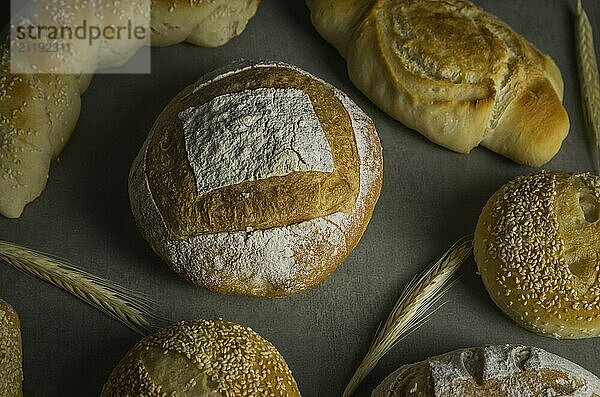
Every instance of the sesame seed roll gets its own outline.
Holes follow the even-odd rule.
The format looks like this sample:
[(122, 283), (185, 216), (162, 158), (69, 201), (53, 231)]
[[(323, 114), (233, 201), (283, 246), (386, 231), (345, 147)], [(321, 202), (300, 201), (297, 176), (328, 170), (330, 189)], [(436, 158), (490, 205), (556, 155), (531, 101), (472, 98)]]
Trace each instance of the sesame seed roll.
[(205, 397), (252, 396), (300, 396), (296, 383), (285, 361), (274, 346), (248, 327), (218, 319), (213, 320), (185, 321), (163, 329), (139, 342), (121, 361), (113, 371), (103, 388), (102, 397), (146, 396), (201, 396)]
[(576, 339), (600, 336), (600, 192), (600, 178), (589, 174), (572, 174), (557, 172), (542, 171), (535, 174), (517, 178), (503, 186), (488, 202), (480, 216), (475, 235), (474, 252), (481, 277), (492, 299), (513, 320), (533, 332), (558, 339)]

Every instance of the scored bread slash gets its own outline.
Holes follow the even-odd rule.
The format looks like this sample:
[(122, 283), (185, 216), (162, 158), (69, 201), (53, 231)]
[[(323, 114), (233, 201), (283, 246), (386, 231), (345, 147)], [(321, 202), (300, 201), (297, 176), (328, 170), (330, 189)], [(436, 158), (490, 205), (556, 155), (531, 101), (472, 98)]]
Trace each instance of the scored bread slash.
[(204, 77), (181, 92), (168, 104), (155, 123), (131, 168), (129, 182), (131, 208), (140, 231), (155, 251), (174, 271), (193, 283), (219, 293), (269, 297), (295, 294), (318, 284), (333, 272), (357, 245), (369, 222), (381, 189), (383, 168), (381, 145), (373, 122), (348, 96), (333, 86), (294, 66), (275, 62), (235, 63)]
[(581, 0), (577, 0), (577, 8), (576, 29), (578, 66), (582, 104), (586, 125), (592, 146), (591, 151), (595, 174), (600, 175), (600, 75), (594, 45), (593, 30), (588, 17), (582, 5)]

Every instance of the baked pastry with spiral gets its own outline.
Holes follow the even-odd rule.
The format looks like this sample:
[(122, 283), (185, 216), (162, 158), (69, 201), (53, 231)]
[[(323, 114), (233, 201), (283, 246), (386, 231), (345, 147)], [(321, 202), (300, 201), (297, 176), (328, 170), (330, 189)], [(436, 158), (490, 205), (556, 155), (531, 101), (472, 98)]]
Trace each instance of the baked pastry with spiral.
[(145, 396), (151, 397), (168, 396), (189, 396), (224, 397), (251, 396), (300, 397), (297, 385), (284, 359), (273, 345), (249, 328), (219, 319), (213, 320), (185, 321), (163, 329), (145, 338), (132, 348), (114, 369), (104, 386), (100, 397)]
[(216, 292), (257, 296), (278, 296), (294, 294), (316, 285), (334, 271), (358, 243), (370, 219), (381, 189), (383, 167), (380, 142), (372, 121), (343, 93), (332, 86), (293, 66), (275, 63), (236, 64), (207, 76), (182, 91), (161, 113), (132, 166), (129, 181), (131, 207), (140, 231), (153, 248), (176, 272), (192, 282)]
[(585, 369), (561, 357), (535, 347), (512, 345), (501, 345), (456, 350), (418, 363), (405, 365), (387, 377), (372, 393), (371, 397), (473, 397), (477, 396), (520, 397), (526, 396), (535, 397), (555, 396), (572, 397), (596, 397), (600, 395), (600, 379)]
[(561, 172), (542, 171), (533, 175), (518, 177), (505, 185), (492, 196), (484, 208), (477, 224), (474, 242), (474, 253), (481, 278), (492, 299), (507, 315), (519, 324), (536, 333), (559, 339), (574, 339), (600, 336), (600, 177), (588, 174), (572, 174)]
[(338, 49), (347, 62), (349, 75), (354, 84), (380, 108), (409, 127), (418, 131), (434, 142), (458, 152), (467, 153), (480, 144), (517, 162), (530, 165), (543, 165), (557, 153), (569, 129), (568, 115), (562, 105), (563, 85), (560, 71), (552, 60), (497, 18), (464, 0), (307, 0), (313, 23), (321, 35)]

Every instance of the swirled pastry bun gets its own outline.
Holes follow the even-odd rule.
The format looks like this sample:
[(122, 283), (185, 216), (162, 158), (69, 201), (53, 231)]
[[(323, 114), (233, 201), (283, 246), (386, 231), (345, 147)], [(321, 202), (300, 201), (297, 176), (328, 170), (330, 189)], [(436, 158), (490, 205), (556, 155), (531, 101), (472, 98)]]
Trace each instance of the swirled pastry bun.
[(186, 321), (160, 330), (153, 335), (146, 337), (130, 350), (113, 371), (104, 386), (101, 397), (145, 396), (149, 397), (170, 396), (218, 397), (251, 396), (300, 397), (296, 383), (285, 361), (274, 346), (249, 328), (219, 319), (215, 320)]
[(382, 177), (382, 160), (380, 143), (372, 121), (344, 94), (332, 86), (293, 66), (264, 63), (249, 65), (235, 65), (206, 77), (181, 92), (159, 116), (131, 169), (129, 187), (132, 210), (140, 230), (155, 251), (178, 273), (192, 282), (217, 292), (262, 296), (277, 296), (293, 294), (315, 285), (329, 275), (356, 246), (367, 225), (380, 192)]
[(474, 253), (483, 282), (494, 302), (510, 317), (521, 325), (534, 332), (559, 339), (573, 339), (600, 336), (600, 178), (589, 174), (575, 174), (543, 171), (532, 175), (517, 178), (505, 185), (491, 197), (482, 212), (475, 232)]
[(0, 299), (0, 396), (7, 397), (22, 397), (22, 391), (23, 373), (22, 368), (22, 344), (19, 318), (15, 310), (8, 304)]
[(551, 396), (574, 397), (596, 397), (600, 395), (600, 380), (590, 372), (565, 359), (538, 348), (525, 346), (505, 345), (476, 348), (461, 349), (414, 364), (404, 365), (385, 379), (372, 393), (371, 397), (473, 397), (477, 396), (496, 397), (542, 397)]
[(467, 153), (480, 144), (517, 162), (532, 165), (540, 165), (550, 160), (558, 151), (569, 130), (568, 116), (562, 104), (563, 83), (560, 71), (552, 60), (497, 18), (464, 0), (307, 0), (313, 23), (320, 34), (337, 48), (347, 61), (349, 75), (354, 84), (380, 108), (409, 127), (418, 131), (432, 141), (455, 151)]

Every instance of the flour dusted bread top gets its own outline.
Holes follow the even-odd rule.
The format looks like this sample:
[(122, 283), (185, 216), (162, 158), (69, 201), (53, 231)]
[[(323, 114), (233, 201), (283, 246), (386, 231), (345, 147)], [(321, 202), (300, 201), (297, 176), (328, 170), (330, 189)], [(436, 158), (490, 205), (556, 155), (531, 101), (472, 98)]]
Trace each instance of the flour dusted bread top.
[(476, 396), (497, 397), (520, 397), (524, 396), (537, 397), (555, 396), (572, 397), (600, 397), (600, 380), (590, 372), (565, 359), (535, 347), (512, 345), (478, 347), (477, 348), (461, 349), (414, 364), (404, 365), (385, 379), (372, 393), (372, 397), (407, 397), (411, 396), (428, 397), (472, 397)]
[(481, 144), (518, 162), (534, 165), (543, 164), (555, 155), (568, 131), (569, 121), (562, 104), (563, 84), (560, 72), (552, 60), (498, 19), (467, 1), (457, 0), (307, 0), (313, 22), (318, 31), (340, 51), (347, 61), (350, 79), (379, 107), (411, 128), (415, 129), (434, 142), (456, 151), (465, 153)]
[(173, 265), (175, 270), (198, 284), (220, 291), (264, 295), (293, 293), (313, 285), (327, 276), (356, 245), (370, 217), (380, 189), (382, 168), (380, 145), (372, 123), (342, 92), (303, 71), (287, 65), (262, 63), (253, 65), (235, 65), (206, 77), (183, 91), (170, 103), (159, 117), (132, 168), (130, 190), (133, 211), (142, 232), (157, 252)]
[(474, 252), (481, 277), (491, 297), (504, 312), (517, 322), (535, 332), (556, 338), (584, 338), (600, 335), (600, 177), (587, 174), (573, 174), (558, 172), (543, 171), (532, 175), (518, 177), (506, 184), (492, 196), (482, 211), (475, 233)]

